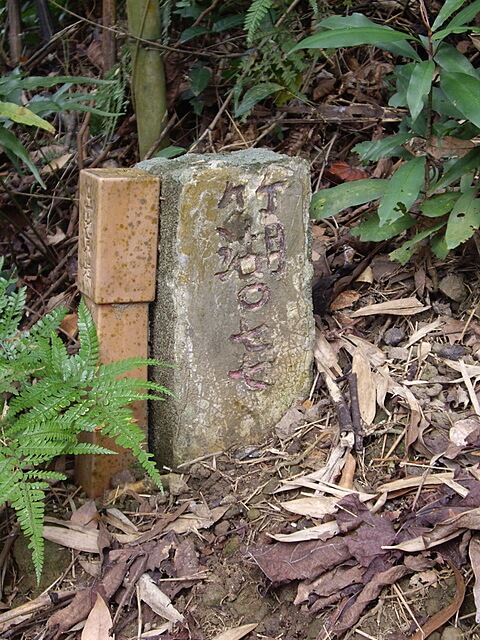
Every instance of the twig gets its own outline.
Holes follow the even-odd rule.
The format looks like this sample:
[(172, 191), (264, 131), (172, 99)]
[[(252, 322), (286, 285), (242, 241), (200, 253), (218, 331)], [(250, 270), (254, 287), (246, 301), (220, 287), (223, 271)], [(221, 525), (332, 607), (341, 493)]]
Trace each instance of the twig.
[(363, 439), (362, 426), (359, 402), (358, 394), (357, 373), (350, 373), (347, 378), (350, 394), (350, 403), (351, 401), (350, 409), (353, 427), (354, 437), (354, 448), (357, 453), (361, 453), (363, 450)]

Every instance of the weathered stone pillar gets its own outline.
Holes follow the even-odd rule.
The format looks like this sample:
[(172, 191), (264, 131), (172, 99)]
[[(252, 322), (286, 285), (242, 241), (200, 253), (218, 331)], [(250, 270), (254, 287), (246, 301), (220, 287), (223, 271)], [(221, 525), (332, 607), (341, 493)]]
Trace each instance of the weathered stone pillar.
[[(105, 364), (130, 357), (148, 357), (148, 302), (154, 299), (156, 270), (159, 180), (137, 169), (96, 169), (81, 171), (80, 178), (79, 260), (78, 285), (94, 318), (100, 343), (100, 362)], [(86, 455), (76, 457), (76, 480), (90, 497), (99, 496), (108, 488), (113, 475), (128, 468), (132, 461), (130, 453), (120, 448), (110, 439), (97, 433), (86, 433), (84, 439), (117, 451), (118, 455)], [(147, 404), (143, 400), (132, 404), (133, 416), (145, 431), (147, 441)], [(129, 372), (129, 376), (147, 379), (147, 367)]]
[(307, 162), (263, 150), (252, 150), (224, 155), (189, 155), (173, 160), (156, 159), (143, 162), (136, 166), (161, 179), (161, 218), (156, 299), (152, 306), (151, 322), (153, 357), (175, 365), (173, 369), (159, 368), (152, 377), (173, 391), (177, 397), (151, 406), (150, 447), (160, 462), (172, 464), (233, 446), (261, 442), (292, 403), (307, 393), (311, 379), (313, 331), (309, 229), (310, 176)]

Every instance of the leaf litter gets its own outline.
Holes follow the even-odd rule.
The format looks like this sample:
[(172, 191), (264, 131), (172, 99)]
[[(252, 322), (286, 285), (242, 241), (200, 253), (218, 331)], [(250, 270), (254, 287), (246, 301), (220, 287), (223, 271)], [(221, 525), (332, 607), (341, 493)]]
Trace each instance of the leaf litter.
[[(390, 302), (384, 299), (376, 315), (369, 312), (377, 306), (376, 281), (359, 280), (359, 298), (348, 311), (343, 308), (318, 317), (315, 351), (317, 373), (311, 396), (286, 412), (270, 442), (215, 454), (180, 466), (165, 477), (167, 491), (163, 497), (146, 482), (132, 481), (106, 494), (103, 503), (70, 496), (67, 489), (54, 489), (70, 509), (70, 517), (48, 516), (44, 530), (45, 538), (73, 551), (72, 567), (52, 589), (50, 599), (34, 598), (29, 605), (19, 604), (16, 616), (15, 582), (3, 592), (13, 602), (10, 610), (0, 614), (1, 638), (34, 638), (33, 630), (42, 623), (46, 639), (79, 633), (81, 638), (174, 638), (311, 638), (315, 640), (356, 637), (418, 640), (442, 629), (461, 629), (464, 637), (476, 638), (480, 616), (480, 420), (476, 385), (480, 376), (477, 318), (470, 314), (463, 321), (452, 317), (447, 303), (429, 304), (400, 293), (409, 286), (406, 267)], [(385, 336), (388, 329), (395, 329), (398, 339)]]

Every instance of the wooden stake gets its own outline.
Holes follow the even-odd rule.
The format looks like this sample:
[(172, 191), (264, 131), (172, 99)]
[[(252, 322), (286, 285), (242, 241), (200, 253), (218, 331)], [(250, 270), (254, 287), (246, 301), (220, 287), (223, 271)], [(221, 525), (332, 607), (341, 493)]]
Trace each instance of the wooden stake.
[[(100, 361), (104, 364), (130, 357), (148, 357), (148, 302), (154, 299), (155, 294), (159, 191), (159, 180), (142, 171), (134, 169), (97, 169), (81, 171), (80, 178), (79, 271), (78, 284), (95, 321), (100, 344)], [(94, 442), (118, 452), (117, 455), (86, 455), (77, 457), (75, 470), (76, 480), (90, 497), (97, 497), (109, 488), (112, 476), (127, 469), (132, 463), (132, 456), (100, 433), (89, 433), (84, 436), (85, 441)], [(135, 420), (147, 433), (147, 403), (142, 401), (132, 405)], [(147, 370), (130, 371), (128, 375), (147, 379)]]

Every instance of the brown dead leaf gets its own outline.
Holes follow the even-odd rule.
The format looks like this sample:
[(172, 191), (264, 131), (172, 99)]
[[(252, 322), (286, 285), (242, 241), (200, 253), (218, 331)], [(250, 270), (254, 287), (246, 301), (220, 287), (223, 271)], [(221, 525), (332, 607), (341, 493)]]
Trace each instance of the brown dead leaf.
[(395, 583), (410, 572), (408, 568), (403, 565), (391, 567), (375, 574), (358, 595), (356, 599), (352, 598), (348, 600), (346, 605), (335, 622), (332, 630), (335, 635), (339, 635), (345, 631), (351, 629), (358, 620), (368, 604), (377, 598), (384, 587)]
[(174, 561), (174, 565), (177, 577), (184, 577), (193, 575), (197, 572), (199, 565), (197, 554), (192, 539), (185, 539), (180, 544), (175, 552)]
[(329, 307), (331, 311), (339, 310), (350, 307), (359, 300), (360, 296), (359, 292), (352, 290), (345, 290), (338, 294), (335, 298), (331, 303)]
[(352, 363), (352, 373), (357, 373), (357, 378), (358, 398), (361, 418), (367, 426), (371, 425), (375, 418), (376, 412), (376, 392), (372, 370), (368, 361), (362, 349), (357, 347), (353, 356)]
[(384, 314), (404, 316), (414, 315), (422, 312), (428, 310), (431, 306), (425, 306), (417, 298), (405, 298), (376, 304), (369, 305), (352, 313), (350, 317), (353, 318), (374, 315), (380, 315)]
[(461, 139), (451, 136), (446, 136), (439, 138), (431, 135), (429, 143), (426, 147), (426, 151), (436, 159), (439, 160), (443, 157), (449, 157), (451, 156), (462, 157), (475, 146), (474, 141)]
[(215, 636), (212, 640), (239, 640), (252, 631), (258, 626), (258, 623), (253, 623), (251, 624), (246, 624), (239, 627), (227, 629), (221, 633)]
[(288, 511), (296, 514), (308, 516), (312, 518), (322, 518), (326, 515), (335, 513), (337, 510), (337, 504), (338, 500), (334, 498), (322, 496), (311, 496), (292, 500), (282, 503), (282, 507)]
[(362, 582), (362, 578), (366, 569), (358, 565), (353, 566), (341, 565), (323, 574), (316, 580), (312, 582), (301, 582), (298, 587), (294, 604), (298, 605), (309, 600), (312, 593), (321, 598), (328, 597), (339, 592), (346, 587)]
[(469, 555), (476, 582), (474, 583), (473, 592), (476, 609), (476, 619), (477, 624), (480, 623), (480, 538), (478, 535), (474, 535), (470, 540), (469, 549)]
[(182, 614), (176, 610), (172, 604), (170, 599), (155, 583), (149, 575), (145, 573), (138, 579), (139, 596), (152, 610), (163, 618), (173, 623), (183, 622), (184, 618)]
[(203, 529), (208, 529), (216, 522), (223, 517), (230, 506), (221, 506), (210, 509), (205, 505), (192, 503), (189, 507), (191, 513), (183, 515), (169, 524), (163, 529), (166, 531), (172, 531), (178, 534), (185, 534)]
[(70, 337), (74, 337), (77, 332), (78, 328), (78, 317), (76, 313), (68, 314), (63, 318), (60, 324), (60, 329), (64, 332)]
[(291, 544), (281, 542), (259, 548), (251, 549), (250, 553), (252, 557), (271, 582), (279, 584), (296, 580), (313, 580), (326, 571), (346, 561), (351, 555), (343, 538), (337, 536), (325, 542), (315, 540)]
[(454, 573), (456, 582), (456, 593), (452, 602), (446, 607), (435, 614), (416, 632), (410, 637), (410, 640), (423, 640), (431, 635), (435, 631), (445, 624), (448, 620), (458, 612), (463, 602), (465, 595), (465, 583), (461, 574), (455, 566), (449, 562), (449, 564)]
[(108, 556), (114, 556), (115, 559), (106, 571), (101, 581), (97, 582), (94, 586), (78, 591), (70, 604), (63, 609), (57, 611), (47, 620), (47, 629), (54, 629), (57, 637), (61, 634), (67, 631), (76, 624), (86, 619), (90, 612), (96, 599), (96, 593), (100, 591), (108, 603), (123, 582), (128, 569), (128, 561), (132, 555), (131, 551), (118, 550), (116, 553), (111, 552)]
[(96, 602), (87, 618), (86, 622), (81, 635), (81, 640), (110, 640), (110, 636), (109, 631), (112, 627), (112, 619), (108, 608), (105, 602), (98, 592), (96, 598)]
[(98, 554), (99, 552), (98, 539), (99, 531), (90, 529), (80, 530), (67, 527), (60, 527), (44, 526), (43, 531), (43, 536), (45, 539), (65, 547), (79, 551)]

